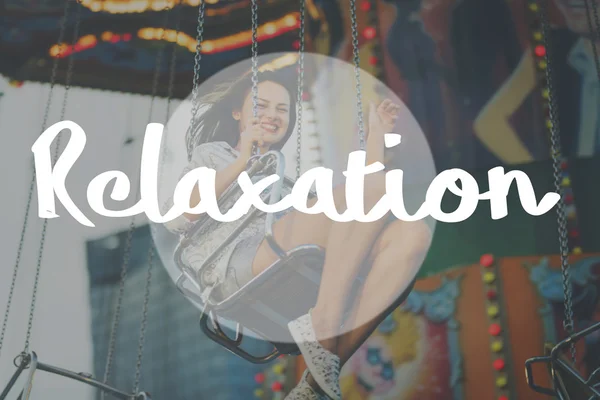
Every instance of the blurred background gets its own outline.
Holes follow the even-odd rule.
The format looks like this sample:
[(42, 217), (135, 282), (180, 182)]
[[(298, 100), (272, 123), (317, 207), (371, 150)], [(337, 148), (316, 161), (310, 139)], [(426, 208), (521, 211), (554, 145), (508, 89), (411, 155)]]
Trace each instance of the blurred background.
[[(462, 167), (475, 177), (482, 192), (488, 189), (487, 170), (498, 165), (527, 172), (538, 196), (553, 190), (546, 68), (554, 68), (564, 160), (558, 173), (567, 206), (569, 249), (572, 265), (575, 326), (580, 330), (600, 319), (600, 238), (595, 228), (600, 225), (600, 157), (600, 88), (594, 50), (600, 26), (590, 29), (583, 0), (548, 0), (554, 63), (547, 66), (537, 0), (357, 0), (361, 68), (391, 88), (413, 114), (427, 138), (438, 171)], [(0, 0), (0, 165), (2, 190), (0, 240), (0, 310), (7, 304), (32, 168), (30, 148), (44, 125), (71, 118), (85, 129), (90, 145), (66, 180), (71, 187), (84, 188), (96, 174), (115, 168), (135, 177), (139, 163), (143, 134), (148, 121), (164, 123), (191, 92), (199, 0)], [(376, 331), (343, 370), (344, 399), (543, 399), (527, 387), (523, 372), (524, 360), (544, 353), (544, 345), (566, 337), (562, 325), (563, 299), (555, 212), (537, 218), (524, 213), (514, 186), (508, 196), (509, 216), (492, 221), (488, 203), (482, 201), (472, 218), (457, 224), (438, 223), (433, 244), (411, 296)], [(140, 387), (159, 399), (282, 399), (302, 371), (302, 360), (285, 356), (267, 365), (254, 365), (239, 359), (205, 337), (198, 327), (199, 312), (180, 295), (157, 257), (153, 262), (147, 316), (142, 315), (152, 234), (145, 220), (138, 218), (130, 247), (126, 238), (129, 220), (97, 218), (93, 229), (80, 226), (58, 206), (59, 219), (49, 220), (31, 342), (41, 361), (103, 378), (109, 348), (110, 334), (120, 289), (121, 265), (126, 252), (131, 257), (120, 310), (121, 322), (116, 337), (110, 383), (129, 391), (134, 382), (141, 320), (147, 320)], [(207, 0), (199, 83), (251, 55), (251, 16), (249, 0)], [(14, 370), (12, 359), (23, 349), (43, 222), (31, 211), (0, 359), (0, 384), (7, 382)], [(306, 0), (306, 50), (352, 63), (350, 2), (342, 0)], [(287, 0), (259, 0), (258, 47), (261, 55), (297, 52), (299, 45), (299, 2)], [(308, 167), (330, 157), (320, 132), (327, 127), (314, 109), (319, 99), (303, 96), (308, 133), (303, 150)], [(83, 385), (39, 372), (32, 397), (96, 399), (100, 394)], [(600, 337), (591, 335), (578, 345), (578, 369), (587, 374), (600, 366)], [(447, 194), (442, 209), (452, 211), (460, 199)], [(70, 193), (76, 204), (86, 204), (85, 190)], [(52, 72), (58, 58), (51, 105), (47, 108)], [(271, 62), (289, 68), (295, 61), (276, 57)], [(365, 98), (377, 98), (377, 88), (365, 87)], [(339, 137), (338, 146), (352, 146), (353, 137)], [(58, 37), (66, 5), (65, 37)], [(268, 345), (252, 340), (248, 345), (259, 351)], [(549, 384), (547, 373), (541, 368), (539, 383)], [(354, 99), (339, 99), (354, 108)]]

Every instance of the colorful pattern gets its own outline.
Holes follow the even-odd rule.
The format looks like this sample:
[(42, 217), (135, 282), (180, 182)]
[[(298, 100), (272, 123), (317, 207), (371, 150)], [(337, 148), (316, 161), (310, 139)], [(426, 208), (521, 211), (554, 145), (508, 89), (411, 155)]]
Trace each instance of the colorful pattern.
[(430, 292), (414, 291), (409, 295), (407, 301), (383, 322), (376, 333), (360, 348), (342, 371), (341, 385), (345, 400), (371, 399), (408, 399), (433, 400), (452, 392), (452, 397), (444, 397), (450, 399), (463, 399), (462, 362), (458, 337), (459, 325), (454, 318), (455, 302), (460, 293), (459, 288), (460, 278), (445, 281), (438, 289)]
[[(551, 343), (556, 343), (567, 336), (562, 324), (564, 310), (563, 305), (564, 296), (563, 291), (562, 275), (560, 269), (551, 267), (548, 258), (544, 258), (529, 268), (530, 280), (534, 283), (543, 302), (539, 312), (543, 321), (545, 340)], [(571, 264), (571, 273), (573, 296), (573, 304), (575, 331), (579, 331), (588, 327), (600, 320), (600, 257), (590, 257)], [(578, 356), (578, 367), (583, 371), (592, 371), (600, 367), (600, 333), (597, 332), (585, 338), (583, 356)]]

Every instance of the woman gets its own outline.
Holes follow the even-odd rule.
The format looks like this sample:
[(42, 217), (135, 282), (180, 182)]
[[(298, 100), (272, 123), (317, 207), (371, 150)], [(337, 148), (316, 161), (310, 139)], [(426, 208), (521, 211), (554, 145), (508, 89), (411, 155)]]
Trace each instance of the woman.
[[(316, 307), (307, 314), (290, 323), (289, 328), (308, 366), (298, 386), (288, 395), (288, 399), (321, 399), (325, 395), (335, 400), (341, 397), (339, 382), (340, 369), (386, 316), (413, 279), (413, 273), (423, 261), (430, 243), (430, 231), (424, 223), (391, 222), (384, 218), (371, 223), (349, 222), (344, 223), (334, 222), (322, 214), (311, 215), (289, 210), (278, 215), (273, 227), (275, 239), (285, 251), (304, 244), (317, 244), (327, 251)], [(258, 116), (254, 119), (250, 76), (246, 75), (236, 82), (227, 84), (203, 99), (202, 103), (211, 106), (202, 115), (187, 138), (190, 163), (184, 172), (202, 166), (217, 170), (215, 189), (218, 198), (244, 170), (255, 145), (262, 154), (271, 149), (281, 149), (290, 136), (295, 125), (296, 93), (287, 83), (294, 81), (279, 71), (260, 72), (258, 88)], [(215, 261), (221, 296), (228, 296), (270, 266), (277, 258), (264, 239), (264, 215), (243, 231), (224, 252), (224, 256)], [(392, 131), (400, 107), (387, 99), (377, 107), (370, 105), (367, 144), (367, 163), (383, 161), (385, 133)], [(365, 181), (365, 211), (373, 207), (385, 192), (384, 174), (370, 174)], [(222, 242), (221, 234), (215, 239), (212, 232), (185, 256), (190, 264), (200, 265), (210, 250)], [(343, 318), (351, 288), (364, 264), (370, 268), (357, 300), (352, 303), (349, 317)], [(173, 232), (186, 232), (200, 216), (192, 214), (185, 214), (165, 225)], [(334, 188), (334, 197), (339, 213), (345, 210), (345, 187)], [(196, 206), (201, 199), (197, 185), (190, 199), (190, 207)], [(343, 323), (345, 333), (339, 334)]]

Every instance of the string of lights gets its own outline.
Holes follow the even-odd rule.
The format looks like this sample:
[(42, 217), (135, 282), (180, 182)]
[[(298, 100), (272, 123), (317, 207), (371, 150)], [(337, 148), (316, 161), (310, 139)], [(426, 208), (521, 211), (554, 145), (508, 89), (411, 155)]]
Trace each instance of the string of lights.
[[(119, 34), (107, 31), (98, 36), (88, 35), (82, 37), (73, 45), (64, 43), (52, 45), (48, 53), (52, 57), (66, 57), (74, 52), (80, 52), (94, 47), (100, 42), (107, 42), (114, 43), (132, 40), (133, 34), (129, 33)], [(192, 53), (196, 51), (196, 39), (185, 33), (170, 29), (147, 27), (139, 30), (135, 35), (140, 40), (163, 40), (180, 45)], [(224, 52), (250, 45), (252, 40), (252, 32), (249, 30), (212, 40), (205, 40), (202, 44), (202, 53), (209, 54)], [(263, 41), (279, 36), (299, 28), (298, 13), (290, 13), (277, 20), (265, 23), (258, 27), (258, 40)]]

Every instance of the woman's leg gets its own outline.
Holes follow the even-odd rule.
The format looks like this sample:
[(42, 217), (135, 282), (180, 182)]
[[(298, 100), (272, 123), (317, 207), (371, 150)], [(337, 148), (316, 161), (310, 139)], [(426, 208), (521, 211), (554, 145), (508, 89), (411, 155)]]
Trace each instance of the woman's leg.
[[(371, 247), (384, 225), (385, 218), (370, 223), (352, 222), (335, 222), (322, 214), (311, 215), (293, 211), (274, 224), (273, 231), (277, 242), (286, 250), (305, 244), (316, 244), (326, 249), (326, 255), (322, 278), (316, 305), (312, 313), (313, 325), (319, 341), (324, 348), (333, 352), (337, 349), (337, 337), (350, 289), (358, 274), (360, 266), (368, 255)], [(384, 174), (373, 174), (365, 178), (365, 210), (369, 211), (384, 194)], [(263, 242), (256, 254), (253, 265), (253, 274), (257, 275), (274, 262), (277, 258), (267, 243)], [(339, 213), (345, 211), (345, 186), (338, 186), (333, 193)]]
[[(335, 353), (340, 357), (340, 362), (343, 366), (386, 317), (398, 307), (403, 299), (403, 295), (414, 278), (415, 271), (420, 267), (430, 246), (431, 240), (431, 233), (426, 224), (420, 221), (412, 222), (395, 221), (386, 226), (375, 242), (371, 253), (367, 261), (370, 268), (364, 284), (360, 290), (360, 294), (352, 306), (349, 317), (344, 323), (344, 333), (338, 339)], [(307, 379), (312, 387), (319, 388), (310, 374)]]
[(425, 223), (421, 221), (413, 222), (395, 221), (388, 225), (379, 237), (373, 249), (370, 259), (372, 265), (360, 294), (353, 306), (351, 314), (345, 324), (345, 332), (338, 340), (337, 353), (343, 366), (367, 339), (382, 321), (394, 310), (399, 306), (402, 296), (414, 278), (416, 272), (424, 260), (431, 243), (431, 232)]

